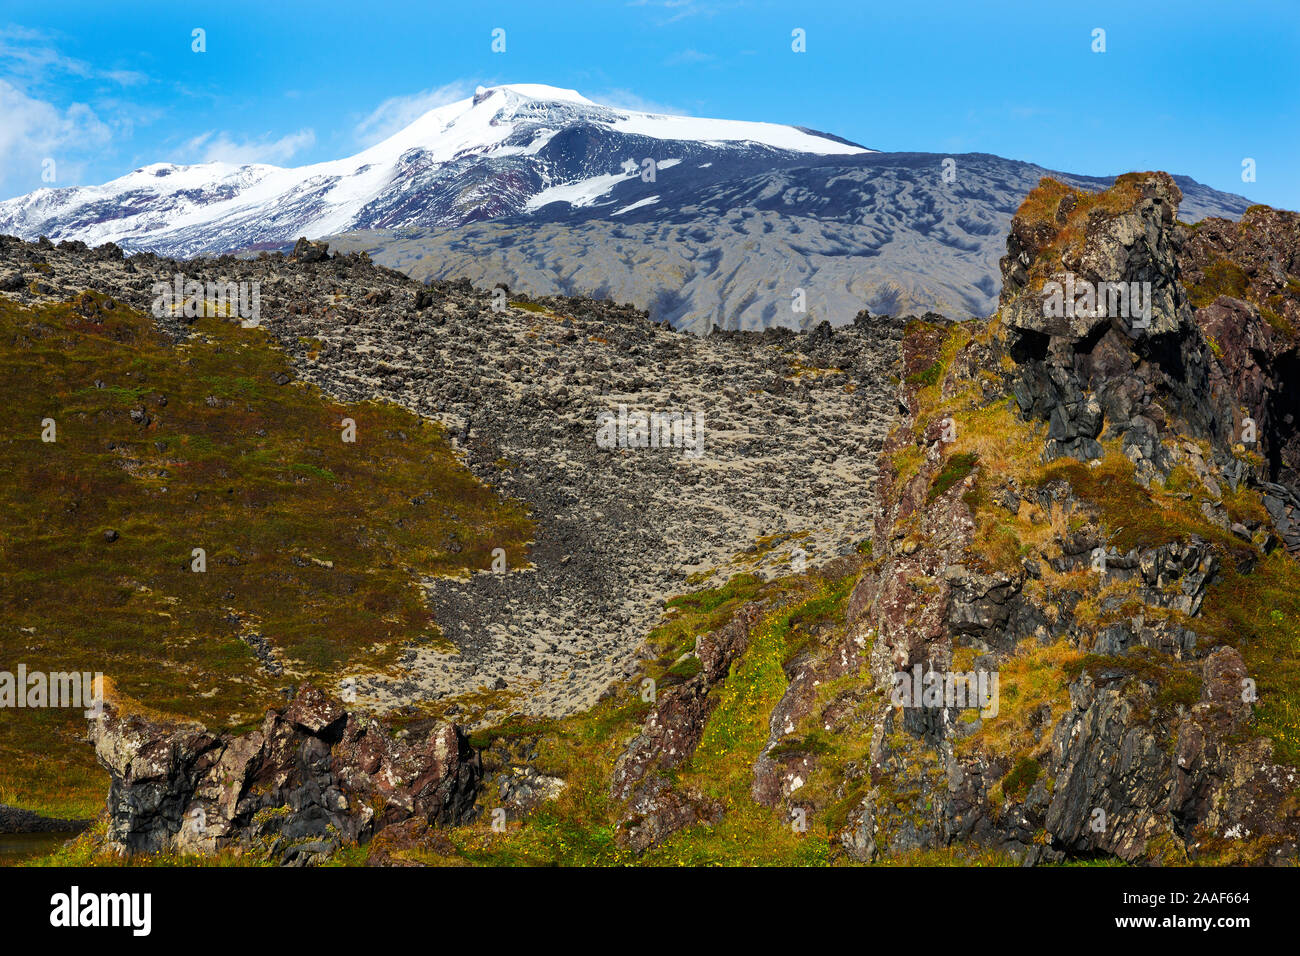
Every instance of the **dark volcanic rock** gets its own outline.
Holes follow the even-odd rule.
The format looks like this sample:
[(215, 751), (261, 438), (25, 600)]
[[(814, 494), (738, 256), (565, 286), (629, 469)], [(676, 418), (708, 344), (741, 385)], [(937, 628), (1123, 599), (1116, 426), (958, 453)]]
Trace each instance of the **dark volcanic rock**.
[[(1104, 197), (1086, 197), (1049, 183), (1027, 200), (1008, 240), (1001, 318), (987, 337), (978, 332), (950, 358), (935, 399), (917, 397), (948, 336), (942, 325), (915, 326), (904, 339), (901, 421), (884, 446), (874, 540), (875, 563), (859, 581), (850, 604), (848, 635), (870, 645), (871, 687), (852, 687), (811, 708), (804, 678), (844, 653), (844, 644), (801, 663), (778, 710), (787, 739), (835, 727), (834, 715), (874, 705), (869, 766), (849, 765), (840, 788), (817, 799), (845, 801), (835, 841), (853, 859), (958, 844), (996, 849), (1029, 863), (1112, 855), (1133, 862), (1182, 863), (1197, 859), (1281, 863), (1295, 859), (1300, 832), (1294, 768), (1273, 763), (1272, 744), (1255, 726), (1251, 675), (1217, 621), (1198, 634), (1203, 606), (1224, 566), (1247, 580), (1276, 540), (1300, 543), (1300, 497), (1285, 480), (1294, 435), (1285, 388), (1275, 377), (1292, 346), (1260, 312), (1272, 301), (1280, 318), (1295, 278), (1288, 214), (1252, 213), (1280, 248), (1248, 250), (1240, 295), (1214, 298), (1203, 289), (1232, 275), (1219, 258), (1251, 243), (1231, 225), (1211, 224), (1202, 240), (1177, 221), (1179, 190), (1164, 174), (1132, 174)], [(1018, 704), (1016, 735), (964, 741), (1000, 715), (959, 714), (950, 705), (900, 706), (886, 693), (896, 672), (916, 666), (949, 669), (956, 657), (996, 672), (1037, 652), (1035, 647), (1072, 658), (1055, 672), (1069, 698)], [(1006, 478), (981, 457), (962, 469), (944, 445), (935, 405), (979, 384), (984, 408), (1010, 398), (1030, 427), (1006, 439), (1038, 455), (1037, 464)], [(1087, 282), (1151, 283), (1150, 323), (1115, 314), (1056, 315), (1043, 301), (1059, 269)], [(1049, 545), (1024, 541), (994, 564), (978, 547), (977, 531), (1006, 520), (1019, 514), (1021, 528), (1052, 523)], [(804, 800), (762, 759), (755, 794), (767, 802)], [(1161, 514), (1133, 515), (1137, 546), (1111, 543), (1128, 524), (1120, 503), (1127, 492)], [(1242, 443), (1243, 414), (1255, 411), (1264, 465)], [(1225, 534), (1191, 533), (1184, 523), (1193, 507)], [(802, 783), (815, 763), (798, 753), (789, 767)], [(1133, 464), (1133, 483), (1109, 447), (1113, 442)], [(1111, 489), (1085, 476), (1104, 464)], [(1237, 491), (1263, 504), (1243, 510)], [(1065, 455), (1089, 465), (1049, 465)], [(1159, 483), (1161, 500), (1141, 494)]]
[(397, 740), (375, 720), (350, 712), (311, 686), (304, 686), (284, 712), (269, 711), (259, 729), (240, 736), (214, 735), (196, 725), (166, 725), (106, 705), (104, 718), (92, 721), (92, 736), (99, 761), (111, 774), (106, 845), (120, 852), (208, 852), (228, 846), (264, 845), (286, 865), (303, 865), (325, 857), (342, 843), (364, 841), (387, 826), (414, 819), (437, 825), (451, 825), (471, 820), (481, 770), (477, 756), (458, 727), (441, 723)]
[(325, 261), (329, 259), (328, 244), (321, 242), (313, 242), (304, 237), (300, 237), (295, 244), (290, 255), (290, 260), (307, 264)]

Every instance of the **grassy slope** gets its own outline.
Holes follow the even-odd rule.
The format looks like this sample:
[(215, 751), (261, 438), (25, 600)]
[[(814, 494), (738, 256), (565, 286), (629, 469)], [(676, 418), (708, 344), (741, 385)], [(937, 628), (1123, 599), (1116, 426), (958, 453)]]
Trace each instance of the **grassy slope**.
[[(214, 728), (256, 723), (281, 687), (306, 676), (351, 674), (387, 667), (403, 643), (439, 637), (414, 575), (459, 573), (489, 567), (493, 547), (523, 554), (532, 528), (521, 505), (503, 502), (457, 462), (440, 428), (390, 404), (340, 405), (299, 382), (275, 383), (289, 368), (264, 332), (220, 319), (200, 319), (193, 339), (177, 347), (155, 333), (147, 316), (94, 303), (27, 310), (0, 299), (0, 397), (8, 423), (0, 433), (0, 509), (0, 669), (102, 671), (124, 694), (153, 708), (197, 718)], [(107, 778), (96, 768), (79, 710), (0, 710), (0, 801), (58, 815), (90, 815), (101, 809)], [(262, 634), (286, 669), (280, 678), (268, 674), (240, 636), (241, 630)], [(41, 421), (56, 419), (57, 442), (41, 441)], [(206, 573), (191, 571), (193, 548), (206, 549)], [(356, 443), (341, 440), (343, 418), (356, 421)], [(142, 407), (149, 423), (133, 421), (130, 412)]]
[(587, 865), (810, 864), (825, 861), (828, 846), (825, 834), (797, 834), (777, 813), (755, 805), (749, 797), (753, 761), (767, 734), (767, 719), (787, 684), (781, 665), (788, 647), (813, 621), (841, 615), (848, 594), (843, 582), (827, 582), (814, 573), (767, 583), (742, 573), (722, 587), (671, 599), (669, 614), (648, 640), (656, 658), (645, 669), (662, 693), (689, 672), (675, 663), (684, 652), (693, 649), (696, 636), (721, 626), (747, 600), (768, 599), (774, 607), (752, 634), (749, 649), (734, 665), (727, 683), (714, 691), (718, 699), (697, 755), (672, 776), (725, 802), (728, 815), (718, 827), (696, 826), (640, 857), (616, 844), (618, 808), (608, 797), (612, 768), (627, 741), (637, 733), (651, 705), (640, 700), (639, 680), (629, 683), (589, 711), (561, 721), (519, 722), (475, 735), (474, 743), (485, 746), (495, 737), (538, 735), (538, 770), (564, 777), (568, 783), (560, 797), (521, 822), (510, 820), (505, 833), (492, 832), (490, 823), (495, 794), (483, 794), (483, 823), (450, 831), (457, 855), (407, 854), (434, 863), (496, 865)]
[[(637, 694), (639, 682), (630, 682), (588, 712), (559, 721), (517, 722), (475, 735), (474, 743), (484, 747), (495, 737), (536, 737), (539, 755), (533, 766), (568, 781), (561, 796), (521, 821), (510, 820), (504, 833), (493, 832), (490, 823), (495, 794), (488, 792), (479, 799), (484, 811), (481, 823), (449, 831), (455, 855), (409, 850), (394, 855), (439, 865), (626, 865), (671, 866), (720, 865), (803, 866), (844, 861), (833, 852), (832, 838), (838, 817), (834, 811), (809, 817), (806, 832), (797, 832), (781, 811), (757, 805), (751, 798), (754, 762), (767, 738), (771, 713), (788, 685), (783, 666), (811, 641), (830, 641), (843, 632), (845, 610), (857, 572), (833, 580), (815, 572), (763, 582), (747, 574), (736, 575), (725, 586), (671, 599), (667, 618), (648, 638), (655, 657), (644, 670), (662, 691), (674, 683), (675, 661), (694, 646), (696, 636), (722, 626), (745, 601), (767, 600), (769, 609), (751, 632), (748, 650), (733, 664), (726, 682), (713, 690), (717, 700), (696, 753), (670, 778), (722, 801), (727, 812), (718, 826), (698, 825), (673, 835), (664, 844), (638, 856), (617, 844), (618, 807), (607, 797), (614, 763), (651, 709)], [(833, 741), (820, 755), (830, 778), (845, 760), (858, 758), (865, 741)], [(971, 862), (972, 858), (957, 850), (915, 855), (899, 862), (933, 865)], [(995, 854), (981, 854), (978, 861), (994, 865), (1011, 862)]]

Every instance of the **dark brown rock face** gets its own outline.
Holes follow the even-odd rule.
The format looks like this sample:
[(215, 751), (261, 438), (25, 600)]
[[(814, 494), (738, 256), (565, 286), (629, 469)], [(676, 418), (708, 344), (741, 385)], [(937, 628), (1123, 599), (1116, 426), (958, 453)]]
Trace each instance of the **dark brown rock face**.
[[(1202, 630), (1203, 608), (1225, 571), (1249, 577), (1279, 537), (1300, 544), (1300, 496), (1286, 483), (1294, 431), (1280, 370), (1292, 355), (1290, 290), (1300, 291), (1289, 215), (1255, 209), (1260, 246), (1231, 223), (1189, 228), (1177, 223), (1178, 189), (1166, 175), (1127, 175), (1107, 195), (1082, 197), (1054, 183), (1027, 199), (1008, 240), (1001, 314), (991, 329), (957, 333), (934, 321), (910, 327), (904, 340), (899, 422), (882, 454), (873, 562), (853, 592), (846, 641), (795, 665), (788, 691), (773, 715), (773, 743), (756, 767), (755, 799), (796, 806), (817, 759), (806, 747), (810, 731), (836, 732), (842, 714), (874, 708), (870, 757), (845, 767), (846, 782), (809, 811), (825, 812), (842, 799), (836, 842), (854, 860), (932, 846), (992, 847), (1030, 863), (1108, 855), (1135, 862), (1241, 861), (1282, 864), (1297, 857), (1296, 770), (1274, 762), (1271, 741), (1258, 735), (1250, 677), (1241, 655), (1212, 624)], [(1060, 689), (1015, 713), (1015, 734), (999, 737), (981, 732), (1007, 726), (1005, 714), (961, 714), (949, 706), (899, 706), (883, 690), (897, 672), (917, 666), (1012, 673), (1019, 660), (1054, 653), (1070, 663), (1049, 666)], [(1177, 476), (1195, 487), (1199, 513), (1222, 533), (1171, 531), (1173, 510), (1118, 550), (1109, 543), (1127, 521), (1069, 458), (1128, 474), (1103, 443), (1133, 462), (1134, 493)], [(991, 408), (1008, 399), (1030, 427), (1007, 436), (1007, 447), (1034, 459), (1014, 480), (1001, 477), (984, 434), (979, 456), (965, 462), (945, 441), (945, 404), (975, 394), (963, 408)], [(1082, 289), (1107, 283), (1150, 284), (1149, 317), (1083, 309), (1067, 314), (1047, 301), (1065, 273)], [(984, 527), (1040, 525), (1056, 515), (1050, 541), (992, 561), (979, 550)], [(857, 667), (852, 640), (868, 646), (872, 684), (841, 691), (827, 703), (807, 688), (836, 680), (836, 661)], [(1103, 591), (1088, 578), (1100, 558), (1106, 585), (1124, 596), (1102, 598), (1098, 615), (1088, 617), (1080, 598)], [(1259, 491), (1264, 507), (1228, 514), (1230, 493)], [(1263, 445), (1242, 447), (1243, 418), (1254, 415)], [(1232, 287), (1222, 260), (1239, 255), (1245, 282)], [(1133, 508), (1166, 508), (1156, 496), (1135, 498)], [(945, 341), (965, 342), (945, 358)], [(1236, 293), (1209, 295), (1222, 284)]]
[(673, 832), (703, 820), (717, 820), (722, 808), (694, 791), (676, 790), (655, 773), (682, 765), (694, 752), (717, 700), (709, 693), (726, 677), (733, 662), (741, 656), (748, 645), (749, 632), (762, 614), (762, 605), (748, 603), (726, 625), (697, 639), (696, 654), (701, 662), (701, 671), (684, 683), (661, 692), (639, 735), (630, 743), (615, 765), (610, 793), (613, 799), (626, 802), (626, 810), (619, 829), (619, 839), (639, 852), (656, 845)]
[(690, 788), (674, 787), (666, 780), (655, 776), (637, 787), (627, 805), (627, 811), (620, 824), (619, 841), (637, 852), (642, 852), (660, 843), (677, 831), (702, 822), (717, 823), (722, 817), (724, 809), (720, 802), (708, 798)]
[(121, 852), (203, 852), (261, 841), (283, 862), (301, 864), (325, 857), (341, 843), (363, 841), (385, 827), (411, 819), (447, 826), (471, 820), (481, 771), (478, 758), (457, 726), (440, 724), (398, 740), (374, 719), (346, 711), (341, 704), (309, 686), (303, 686), (284, 712), (269, 711), (260, 728), (240, 736), (214, 735), (195, 725), (165, 725), (106, 706), (104, 718), (91, 722), (97, 757), (110, 774), (108, 845)]
[(1260, 452), (1265, 456), (1270, 480), (1293, 486), (1300, 483), (1300, 332), (1300, 214), (1258, 206), (1249, 208), (1238, 223), (1212, 217), (1197, 225), (1179, 252), (1179, 266), (1196, 309), (1195, 319), (1214, 346), (1228, 385), (1241, 401), (1244, 413), (1255, 421)]

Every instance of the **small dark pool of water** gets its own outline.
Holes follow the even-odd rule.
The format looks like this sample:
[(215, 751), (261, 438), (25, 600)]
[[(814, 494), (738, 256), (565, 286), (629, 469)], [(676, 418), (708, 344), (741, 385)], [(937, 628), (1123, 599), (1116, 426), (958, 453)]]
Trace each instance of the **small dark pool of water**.
[(57, 831), (51, 832), (0, 834), (0, 866), (12, 866), (32, 858), (48, 854), (59, 848), (63, 843), (76, 837), (78, 833)]

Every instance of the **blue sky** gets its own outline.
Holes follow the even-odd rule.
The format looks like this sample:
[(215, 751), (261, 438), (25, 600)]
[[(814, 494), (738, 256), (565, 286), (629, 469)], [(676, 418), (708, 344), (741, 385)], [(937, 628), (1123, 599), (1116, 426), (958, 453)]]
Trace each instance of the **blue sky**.
[[(1162, 3), (1108, 2), (808, 2), (678, 0), (532, 1), (527, 3), (231, 0), (215, 3), (0, 2), (0, 198), (40, 188), (44, 159), (55, 159), (55, 186), (98, 184), (152, 161), (248, 160), (297, 165), (352, 154), (433, 106), (470, 94), (477, 84), (532, 82), (576, 89), (593, 99), (629, 107), (810, 126), (880, 149), (949, 152), (985, 151), (1082, 174), (1106, 175), (1137, 169), (1166, 169), (1271, 205), (1300, 210), (1300, 5), (1296, 0)], [(806, 31), (806, 53), (791, 52), (791, 30)], [(206, 30), (206, 53), (191, 52), (193, 29)], [(492, 29), (505, 29), (506, 52), (491, 52)], [(1256, 182), (1242, 182), (1242, 161), (1255, 159)], [(1091, 51), (1095, 28), (1105, 29), (1105, 53)]]

